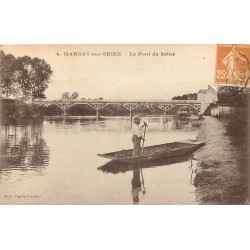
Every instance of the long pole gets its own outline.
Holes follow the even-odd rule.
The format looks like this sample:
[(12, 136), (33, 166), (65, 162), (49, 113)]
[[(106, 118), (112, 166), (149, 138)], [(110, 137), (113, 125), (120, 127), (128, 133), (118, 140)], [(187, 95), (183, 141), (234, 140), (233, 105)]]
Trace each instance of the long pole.
[(143, 137), (142, 147), (141, 152), (141, 156), (142, 156), (144, 145), (145, 139), (146, 129), (147, 125), (145, 125), (145, 127)]
[(146, 132), (146, 128), (147, 126), (145, 123), (145, 126), (143, 138), (142, 147), (140, 156), (139, 165), (142, 178), (143, 193), (147, 192), (145, 190), (144, 181), (142, 169), (141, 162), (143, 152), (145, 139)]

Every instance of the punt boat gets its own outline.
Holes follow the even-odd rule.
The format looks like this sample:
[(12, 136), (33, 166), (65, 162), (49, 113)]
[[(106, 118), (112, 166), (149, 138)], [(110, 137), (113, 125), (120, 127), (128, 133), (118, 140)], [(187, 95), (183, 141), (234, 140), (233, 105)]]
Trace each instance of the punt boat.
[(205, 145), (205, 142), (202, 142), (197, 140), (193, 140), (189, 139), (184, 141), (168, 143), (150, 146), (144, 147), (141, 156), (139, 156), (133, 157), (133, 149), (124, 150), (107, 153), (101, 154), (97, 154), (98, 156), (110, 159), (110, 160), (131, 163), (135, 163), (139, 160), (144, 161), (151, 161), (168, 158), (184, 155), (194, 151), (201, 147)]

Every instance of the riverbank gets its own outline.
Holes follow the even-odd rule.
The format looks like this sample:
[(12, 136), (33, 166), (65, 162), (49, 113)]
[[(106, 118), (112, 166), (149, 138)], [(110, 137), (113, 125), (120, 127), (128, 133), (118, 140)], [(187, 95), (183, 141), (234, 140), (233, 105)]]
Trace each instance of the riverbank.
[(1, 99), (0, 106), (0, 118), (2, 123), (11, 123), (9, 122), (18, 123), (25, 123), (25, 121), (38, 121), (43, 119), (43, 115), (40, 107), (34, 106), (29, 105), (22, 101), (15, 100), (9, 99)]
[(202, 204), (245, 204), (249, 202), (249, 146), (247, 136), (243, 134), (232, 134), (228, 128), (228, 124), (214, 117), (206, 117), (203, 123), (199, 134), (198, 139), (206, 141), (206, 145), (200, 150), (196, 152), (195, 157), (197, 158), (198, 162), (196, 177), (194, 183), (196, 187), (196, 194), (198, 202)]

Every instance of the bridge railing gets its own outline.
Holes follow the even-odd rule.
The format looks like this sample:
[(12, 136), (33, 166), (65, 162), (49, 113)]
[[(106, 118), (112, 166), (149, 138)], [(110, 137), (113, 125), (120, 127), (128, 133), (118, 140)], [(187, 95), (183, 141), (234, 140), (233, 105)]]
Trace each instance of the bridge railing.
[(108, 101), (98, 100), (91, 100), (75, 99), (70, 98), (68, 99), (64, 99), (61, 98), (57, 99), (34, 99), (33, 101), (34, 103), (38, 102), (36, 103), (41, 102), (70, 102), (85, 103), (95, 103), (106, 102)]
[(183, 104), (200, 104), (200, 101), (194, 100), (170, 100), (152, 101), (129, 101), (107, 100), (93, 100), (75, 99), (64, 99), (60, 98), (58, 99), (35, 99), (34, 98), (33, 103), (46, 102), (52, 102), (50, 103), (57, 102), (66, 102), (85, 103), (111, 103), (109, 104), (115, 103), (113, 104), (120, 103), (142, 103), (140, 104), (147, 103), (155, 104), (164, 103)]

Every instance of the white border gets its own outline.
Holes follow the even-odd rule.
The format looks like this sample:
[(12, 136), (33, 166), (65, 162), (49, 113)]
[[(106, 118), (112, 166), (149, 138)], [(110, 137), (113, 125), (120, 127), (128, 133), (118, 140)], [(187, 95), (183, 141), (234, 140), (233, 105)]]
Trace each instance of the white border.
[[(152, 44), (221, 43), (235, 43), (242, 44), (249, 43), (248, 25), (249, 21), (249, 1), (197, 1), (193, 0), (185, 1), (177, 0), (173, 2), (165, 1), (133, 1), (129, 0), (123, 1), (112, 0), (100, 1), (93, 0), (89, 1), (38, 1), (25, 0), (21, 1), (1, 1), (0, 30), (0, 44), (89, 44), (93, 43), (110, 44)], [(249, 213), (247, 206), (140, 206), (136, 207), (126, 206), (1, 206), (0, 210), (1, 214), (1, 224), (0, 231), (1, 239), (0, 246), (4, 249), (107, 249), (234, 249), (244, 249), (249, 245), (248, 238)]]
[(229, 43), (236, 43), (240, 44), (249, 43), (249, 34), (248, 30), (249, 16), (249, 1), (245, 0), (231, 1), (205, 1), (191, 0), (187, 1), (181, 0), (172, 1), (156, 0), (152, 1), (144, 0), (140, 0), (136, 1), (132, 0), (108, 0), (104, 1), (100, 0), (77, 1), (79, 0), (63, 1), (51, 1), (47, 0), (41, 1), (24, 0), (22, 1), (9, 1), (1, 2), (1, 13), (0, 17), (1, 25), (1, 33), (0, 40), (1, 44), (89, 44), (97, 43), (108, 44), (120, 43), (125, 44), (144, 44), (175, 43), (179, 44), (192, 43), (218, 43), (222, 44)]

